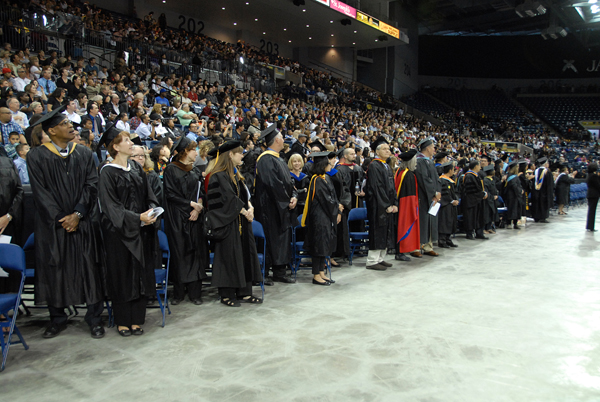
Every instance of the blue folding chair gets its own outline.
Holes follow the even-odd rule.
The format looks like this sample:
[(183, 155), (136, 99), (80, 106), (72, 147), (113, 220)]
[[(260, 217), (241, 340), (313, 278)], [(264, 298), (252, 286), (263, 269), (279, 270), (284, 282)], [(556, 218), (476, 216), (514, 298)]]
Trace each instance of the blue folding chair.
[[(19, 288), (17, 293), (0, 294), (0, 313), (6, 317), (7, 321), (0, 321), (0, 344), (2, 351), (2, 363), (0, 371), (4, 370), (10, 346), (13, 344), (22, 344), (27, 351), (29, 348), (16, 325), (16, 320), (18, 315), (21, 295), (24, 287), (26, 270), (25, 255), (24, 251), (18, 246), (13, 244), (0, 244), (0, 266), (4, 270), (8, 270), (19, 271), (21, 278)], [(16, 342), (12, 342), (12, 336), (14, 332), (20, 339)], [(5, 339), (4, 328), (10, 328), (8, 334), (6, 341)], [(10, 310), (13, 310), (12, 318), (8, 320)]]
[(159, 247), (162, 253), (162, 257), (163, 261), (166, 260), (165, 268), (155, 269), (155, 275), (157, 288), (156, 291), (157, 298), (162, 315), (162, 327), (164, 327), (166, 317), (165, 308), (170, 315), (171, 313), (168, 301), (167, 292), (169, 272), (170, 258), (170, 250), (167, 237), (163, 231), (160, 230), (157, 232), (159, 241)]
[(364, 247), (368, 248), (368, 231), (356, 232), (350, 231), (350, 222), (359, 221), (363, 221), (363, 222), (367, 220), (367, 208), (355, 208), (350, 210), (348, 217), (349, 238), (350, 246), (349, 264), (352, 265), (353, 258), (356, 250)]
[[(34, 233), (31, 233), (23, 247), (23, 251), (26, 252), (30, 251), (34, 251), (35, 245)], [(29, 278), (32, 282), (34, 280), (35, 270), (34, 268), (26, 268), (25, 280), (27, 281)], [(21, 298), (21, 304), (23, 307), (27, 316), (31, 315), (29, 308), (25, 303), (25, 301), (35, 301), (32, 299), (27, 299)], [(23, 295), (28, 294), (34, 294), (34, 289), (24, 289), (22, 293)], [(31, 308), (37, 308), (39, 307), (31, 306)]]
[(266, 238), (262, 224), (255, 220), (252, 223), (253, 234), (256, 240), (261, 238), (263, 246), (262, 252), (257, 252), (259, 261), (261, 267), (262, 279), (260, 284), (262, 292), (262, 298), (264, 302), (265, 289), (264, 288), (265, 268), (266, 262), (265, 258), (266, 254)]

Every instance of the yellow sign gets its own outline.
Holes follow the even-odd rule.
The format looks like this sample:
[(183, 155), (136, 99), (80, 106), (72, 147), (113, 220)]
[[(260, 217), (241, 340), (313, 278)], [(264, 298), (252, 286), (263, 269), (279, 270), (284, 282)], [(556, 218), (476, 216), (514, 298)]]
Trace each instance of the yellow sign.
[(400, 31), (396, 28), (362, 12), (357, 11), (356, 19), (393, 37), (399, 39), (400, 35)]

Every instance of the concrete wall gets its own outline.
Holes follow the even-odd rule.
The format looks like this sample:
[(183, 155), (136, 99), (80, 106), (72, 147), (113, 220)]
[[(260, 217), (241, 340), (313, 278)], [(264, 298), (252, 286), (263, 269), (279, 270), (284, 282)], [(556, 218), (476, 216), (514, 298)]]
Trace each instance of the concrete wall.
[(309, 48), (295, 48), (293, 55), (294, 58), (304, 65), (318, 69), (329, 71), (336, 76), (351, 79), (355, 79), (355, 48), (349, 48), (313, 47)]
[(417, 91), (419, 87), (418, 64), (419, 39), (418, 34), (418, 24), (416, 20), (402, 8), (399, 2), (390, 2), (390, 18), (397, 21), (400, 27), (406, 28), (409, 39), (409, 45), (397, 46), (394, 47), (394, 72), (392, 82), (393, 83), (391, 92), (395, 98), (399, 98)]

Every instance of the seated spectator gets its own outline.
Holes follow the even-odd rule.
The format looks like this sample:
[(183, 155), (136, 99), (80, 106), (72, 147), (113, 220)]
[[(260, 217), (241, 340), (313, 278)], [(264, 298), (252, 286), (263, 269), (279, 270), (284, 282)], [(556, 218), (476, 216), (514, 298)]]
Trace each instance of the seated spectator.
[(196, 121), (192, 121), (189, 126), (189, 131), (186, 137), (192, 141), (197, 142), (199, 142), (196, 140), (203, 140), (206, 138), (201, 135), (201, 130), (204, 124), (204, 123), (203, 119), (200, 123)]
[(161, 143), (154, 146), (150, 154), (150, 158), (154, 164), (154, 170), (162, 179), (164, 170), (169, 162), (170, 156), (170, 151), (168, 146)]
[(60, 69), (61, 76), (56, 80), (56, 86), (59, 88), (63, 88), (68, 89), (71, 84), (71, 81), (69, 77), (70, 75), (70, 67), (64, 67)]
[(17, 70), (17, 77), (13, 78), (12, 83), (12, 85), (15, 91), (20, 92), (24, 92), (25, 90), (25, 86), (29, 84), (32, 81), (27, 77), (27, 73), (26, 71), (23, 67), (19, 67)]
[(14, 163), (18, 171), (19, 176), (22, 184), (30, 184), (26, 160), (26, 156), (30, 148), (28, 144), (18, 144), (15, 149), (17, 154), (16, 160), (14, 158)]
[(159, 97), (155, 98), (155, 102), (158, 104), (164, 105), (168, 107), (172, 106), (171, 105), (168, 99), (166, 98), (168, 90), (164, 89), (164, 88), (160, 90), (160, 92)]
[(17, 123), (23, 130), (29, 127), (29, 122), (26, 114), (20, 111), (20, 101), (16, 98), (11, 98), (7, 101), (7, 105), (12, 114), (13, 121)]
[(130, 128), (135, 131), (137, 129), (141, 122), (141, 118), (144, 113), (144, 112), (143, 108), (139, 107), (138, 108), (132, 110), (132, 116), (129, 122), (130, 124)]
[(75, 100), (69, 100), (67, 104), (66, 110), (63, 112), (73, 124), (74, 127), (79, 127), (81, 123), (81, 117), (77, 112), (77, 101)]
[(11, 132), (8, 137), (8, 142), (4, 146), (5, 151), (7, 155), (10, 159), (13, 159), (17, 157), (16, 147), (19, 143), (19, 140), (20, 136), (18, 132)]
[(120, 113), (117, 117), (117, 119), (116, 128), (120, 130), (121, 131), (125, 131), (130, 134), (130, 126), (128, 122), (128, 118), (127, 113)]
[(52, 73), (52, 67), (45, 67), (42, 71), (42, 77), (37, 80), (44, 94), (48, 96), (56, 91), (57, 87), (56, 83), (51, 79)]
[(89, 59), (88, 64), (84, 69), (84, 72), (89, 74), (90, 73), (94, 70), (97, 74), (101, 71), (96, 63), (96, 59), (93, 57)]
[(67, 90), (63, 88), (56, 88), (51, 94), (48, 98), (47, 109), (48, 113), (49, 112), (53, 110), (62, 106), (65, 100), (65, 97)]
[(184, 126), (189, 126), (190, 122), (193, 120), (199, 120), (198, 116), (190, 111), (190, 106), (186, 103), (185, 102), (177, 112), (176, 115), (179, 120), (180, 124)]
[(165, 118), (167, 119), (163, 119), (163, 125), (166, 131), (165, 136), (166, 134), (166, 137), (170, 138), (175, 141), (178, 138), (183, 135), (183, 133), (180, 129), (175, 126), (175, 122), (173, 118)]
[(156, 126), (155, 122), (150, 123), (150, 117), (144, 114), (141, 118), (141, 122), (135, 131), (135, 133), (139, 136), (142, 141), (155, 140), (156, 132), (155, 133)]

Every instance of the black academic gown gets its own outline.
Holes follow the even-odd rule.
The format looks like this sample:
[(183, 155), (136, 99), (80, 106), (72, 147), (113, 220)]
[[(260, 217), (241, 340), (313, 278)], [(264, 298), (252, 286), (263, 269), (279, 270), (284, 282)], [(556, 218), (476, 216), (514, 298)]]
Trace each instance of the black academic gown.
[(307, 206), (305, 209), (307, 215), (303, 225), (307, 227), (307, 231), (310, 235), (306, 236), (303, 247), (312, 257), (327, 257), (332, 255), (336, 248), (337, 227), (336, 223), (339, 210), (339, 203), (333, 182), (332, 177), (327, 175), (314, 176), (311, 182), (310, 193), (307, 200)]
[[(158, 202), (158, 206), (163, 206), (164, 202), (164, 196), (163, 183), (161, 178), (156, 172), (152, 170), (147, 175), (148, 182)], [(159, 218), (162, 219), (162, 216)]]
[(289, 152), (286, 154), (286, 158), (289, 160), (290, 156), (294, 154), (298, 154), (305, 160), (306, 156), (310, 153), (310, 150), (305, 146), (298, 141), (297, 141), (292, 144), (292, 145)]
[[(35, 279), (35, 304), (45, 303), (54, 307), (62, 307), (81, 304), (95, 304), (103, 299), (97, 237), (93, 227), (92, 217), (97, 203), (97, 188), (98, 176), (92, 153), (88, 148), (69, 143), (70, 154), (65, 158), (59, 155), (53, 145), (49, 143), (32, 149), (27, 156), (28, 169), (35, 203), (36, 272)], [(76, 210), (83, 215), (75, 232), (68, 233), (58, 221)]]
[(575, 179), (566, 174), (562, 174), (557, 180), (555, 185), (556, 201), (558, 205), (568, 205), (570, 200), (570, 188), (571, 184), (575, 184)]
[(506, 220), (513, 220), (520, 219), (522, 215), (524, 199), (523, 198), (523, 190), (521, 186), (521, 182), (517, 176), (509, 176), (503, 187), (501, 194), (503, 198), (505, 206), (507, 207)]
[(296, 225), (297, 217), (303, 213), (308, 187), (310, 182), (310, 178), (305, 174), (301, 172), (299, 176), (296, 176), (294, 173), (290, 172), (290, 174), (293, 180), (294, 186), (297, 192), (298, 196), (298, 200), (296, 208), (292, 212), (292, 218), (291, 220), (293, 225)]
[(485, 195), (482, 182), (478, 175), (472, 172), (467, 172), (464, 176), (462, 186), (462, 193), (461, 200), (463, 215), (463, 220), (464, 230), (468, 232), (483, 228), (483, 221), (482, 200)]
[(440, 178), (441, 192), (440, 209), (438, 213), (438, 231), (442, 234), (454, 234), (457, 230), (457, 206), (452, 205), (452, 201), (458, 200), (458, 195), (457, 195), (455, 182), (443, 177)]
[(366, 193), (367, 216), (369, 223), (369, 250), (384, 250), (394, 247), (396, 238), (394, 230), (393, 214), (389, 214), (385, 211), (388, 207), (396, 205), (396, 194), (394, 184), (393, 173), (388, 164), (375, 158), (369, 165), (367, 173)]
[(527, 216), (527, 209), (529, 201), (533, 187), (532, 181), (528, 180), (524, 173), (518, 176), (520, 183), (521, 188), (523, 191), (522, 195), (521, 210), (521, 216)]
[(291, 260), (291, 234), (292, 220), (292, 215), (289, 209), (289, 205), (291, 197), (298, 197), (293, 185), (293, 181), (290, 175), (289, 169), (282, 159), (266, 152), (259, 157), (256, 166), (256, 176), (254, 201), (255, 207), (255, 217), (263, 226), (267, 242), (267, 266), (280, 266), (289, 264)]
[(188, 220), (193, 209), (190, 205), (190, 201), (196, 201), (203, 196), (202, 183), (202, 173), (195, 167), (188, 171), (184, 170), (184, 166), (178, 162), (168, 164), (163, 174), (164, 188), (164, 217), (166, 234), (168, 238), (171, 252), (171, 268), (175, 274), (174, 278), (183, 284), (198, 281), (207, 277), (206, 272), (209, 262), (208, 245), (202, 230), (203, 214), (202, 212), (196, 221)]
[(155, 275), (154, 270), (160, 268), (161, 258), (158, 241), (156, 224), (141, 226), (140, 214), (159, 205), (148, 182), (146, 174), (138, 163), (129, 161), (129, 172), (118, 165), (110, 164), (106, 165), (100, 170), (99, 187), (100, 222), (104, 251), (106, 292), (109, 298), (115, 302), (120, 303), (136, 300), (142, 296), (155, 296)]
[(239, 214), (242, 208), (249, 208), (248, 192), (243, 181), (232, 182), (227, 173), (222, 171), (209, 175), (207, 196), (208, 204), (207, 216), (214, 228), (226, 227), (227, 236), (222, 240), (210, 242), (214, 253), (212, 280), (212, 287), (245, 288), (248, 282), (262, 282), (262, 276), (251, 223), (245, 217)]
[(8, 213), (12, 216), (12, 220), (4, 230), (3, 235), (12, 236), (11, 243), (16, 244), (19, 242), (19, 230), (21, 226), (21, 221), (23, 198), (23, 190), (17, 169), (12, 160), (7, 157), (0, 156), (0, 216), (4, 216)]
[(327, 172), (335, 189), (336, 196), (340, 204), (344, 205), (344, 209), (342, 212), (342, 217), (340, 222), (337, 226), (337, 244), (334, 256), (339, 257), (345, 257), (350, 254), (349, 237), (348, 222), (347, 224), (349, 211), (351, 207), (351, 197), (348, 188), (348, 183), (344, 181), (344, 176), (337, 171), (337, 169), (333, 169), (329, 172)]
[(354, 164), (350, 165), (346, 164), (339, 164), (335, 167), (338, 171), (338, 174), (342, 175), (343, 179), (347, 185), (347, 190), (349, 193), (351, 198), (350, 203), (350, 209), (360, 207), (362, 207), (362, 201), (364, 197), (358, 197), (356, 194), (356, 188), (358, 184), (359, 193), (360, 192), (365, 175), (364, 170), (358, 165)]
[(484, 225), (497, 222), (498, 221), (497, 204), (497, 200), (494, 200), (494, 197), (498, 195), (498, 193), (493, 177), (487, 175), (483, 180), (485, 190), (488, 194), (488, 198), (483, 201), (483, 219)]
[[(536, 189), (535, 176), (533, 180), (533, 186), (531, 195), (532, 215), (535, 221), (543, 220), (549, 217), (549, 210), (553, 207), (554, 199), (554, 180), (552, 174), (548, 168), (537, 168), (538, 178), (541, 183), (540, 189)], [(546, 171), (542, 178), (541, 176), (543, 171)]]
[(438, 239), (438, 217), (428, 213), (434, 198), (437, 192), (441, 192), (441, 187), (439, 181), (439, 177), (434, 162), (420, 154), (417, 154), (417, 167), (415, 171), (419, 193), (418, 192), (419, 202), (419, 216), (421, 243), (426, 245), (430, 241), (435, 243)]

